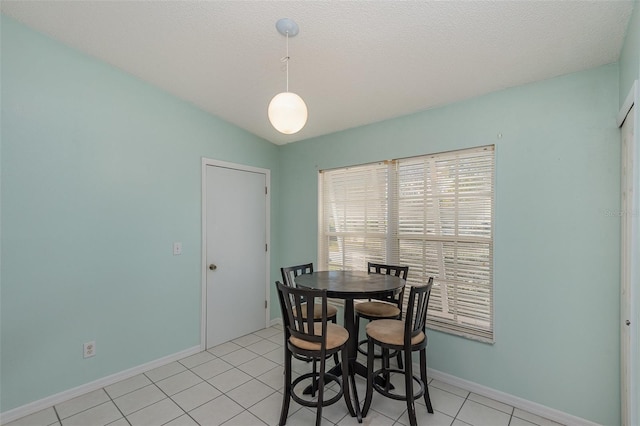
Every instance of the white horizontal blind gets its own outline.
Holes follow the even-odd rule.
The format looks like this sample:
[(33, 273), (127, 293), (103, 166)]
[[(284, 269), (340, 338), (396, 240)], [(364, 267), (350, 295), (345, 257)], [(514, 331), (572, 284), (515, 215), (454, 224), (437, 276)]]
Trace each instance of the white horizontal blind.
[[(428, 325), (432, 328), (483, 341), (493, 341), (493, 210), (494, 146), (389, 161), (321, 172), (319, 183), (319, 266), (326, 270), (366, 270), (367, 261), (409, 266), (408, 285), (425, 285), (430, 277), (435, 278), (429, 308)], [(405, 311), (410, 291), (405, 291)]]
[(384, 162), (320, 172), (320, 199), (319, 266), (326, 270), (366, 270), (368, 260), (386, 260), (386, 243), (388, 236), (388, 205), (387, 196), (388, 166)]
[[(409, 266), (408, 284), (427, 284), (429, 276), (435, 278), (429, 306), (428, 325), (432, 328), (484, 341), (493, 342), (493, 208), (494, 154), (493, 146), (397, 160), (397, 203), (393, 203), (398, 218), (397, 233), (397, 254), (392, 252), (390, 258), (397, 258), (400, 265)], [(409, 293), (405, 293), (405, 307)]]

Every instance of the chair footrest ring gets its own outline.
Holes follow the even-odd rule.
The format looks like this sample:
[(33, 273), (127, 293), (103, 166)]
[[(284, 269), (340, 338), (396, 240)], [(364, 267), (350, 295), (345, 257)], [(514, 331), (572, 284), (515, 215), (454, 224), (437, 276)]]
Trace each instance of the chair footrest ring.
[[(298, 384), (304, 380), (311, 379), (312, 381), (311, 386), (315, 386), (319, 379), (319, 373), (306, 373), (296, 378), (291, 384), (291, 398), (296, 402), (301, 405), (309, 407), (317, 407), (319, 402), (300, 397), (294, 390), (297, 384)], [(338, 401), (343, 395), (342, 381), (338, 376), (328, 373), (324, 374), (325, 379), (324, 383), (325, 387), (332, 381), (336, 382), (340, 385), (340, 389), (336, 395), (329, 399), (324, 400), (322, 404), (323, 407), (330, 405)]]
[[(319, 358), (315, 358), (303, 355), (295, 354), (297, 353), (292, 353), (293, 358), (309, 363), (315, 361), (319, 361)], [(326, 355), (325, 359), (329, 359), (335, 355), (332, 353), (327, 355)]]
[[(367, 351), (365, 349), (361, 348), (362, 345), (366, 345), (368, 341), (367, 339), (364, 339), (358, 342), (357, 351), (363, 355), (368, 355)], [(398, 352), (398, 351), (394, 350), (390, 352), (389, 357), (391, 358), (397, 356)], [(374, 353), (374, 358), (378, 359), (382, 358), (382, 354), (380, 353)]]
[[(392, 399), (405, 401), (407, 400), (407, 396), (403, 394), (392, 393), (386, 390), (383, 385), (381, 385), (375, 380), (377, 377), (381, 377), (383, 383), (387, 381), (384, 378), (384, 373), (395, 373), (405, 375), (405, 371), (398, 369), (379, 369), (372, 373), (374, 379), (373, 382), (373, 387), (376, 391), (385, 396)], [(420, 390), (413, 395), (413, 399), (416, 400), (423, 396), (425, 391), (425, 385), (419, 377), (413, 374), (412, 379), (420, 385)], [(404, 387), (395, 386), (396, 389)]]

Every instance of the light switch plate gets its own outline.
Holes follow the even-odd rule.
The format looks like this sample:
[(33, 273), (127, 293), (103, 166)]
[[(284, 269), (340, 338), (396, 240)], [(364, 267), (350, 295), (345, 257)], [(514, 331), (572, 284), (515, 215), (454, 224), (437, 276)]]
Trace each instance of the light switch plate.
[(174, 242), (173, 245), (173, 255), (181, 255), (182, 253), (182, 243), (180, 242)]

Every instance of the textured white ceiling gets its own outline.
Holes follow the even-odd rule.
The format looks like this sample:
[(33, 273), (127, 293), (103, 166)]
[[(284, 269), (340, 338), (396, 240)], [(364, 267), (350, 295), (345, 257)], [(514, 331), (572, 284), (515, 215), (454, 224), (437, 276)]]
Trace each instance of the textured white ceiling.
[[(273, 143), (284, 144), (403, 115), (506, 88), (598, 66), (618, 60), (633, 5), (631, 0), (611, 1), (305, 1), (1, 1), (1, 12), (35, 29), (151, 83)], [(295, 135), (282, 135), (272, 128), (267, 117), (267, 106), (272, 97), (285, 89), (285, 73), (280, 59), (285, 53), (285, 38), (275, 31), (275, 22), (284, 16), (297, 21), (301, 33), (290, 40), (290, 90), (299, 94), (306, 102), (310, 113), (306, 127)]]

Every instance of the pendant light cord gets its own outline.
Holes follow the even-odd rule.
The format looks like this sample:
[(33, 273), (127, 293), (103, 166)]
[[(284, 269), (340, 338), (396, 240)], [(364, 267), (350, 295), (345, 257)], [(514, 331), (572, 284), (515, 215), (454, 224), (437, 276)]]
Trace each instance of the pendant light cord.
[(288, 67), (290, 57), (289, 56), (289, 42), (288, 44), (289, 37), (289, 33), (287, 30), (286, 35), (286, 56), (282, 58), (281, 57), (281, 62), (284, 62), (286, 67), (286, 92), (289, 92), (289, 65)]

